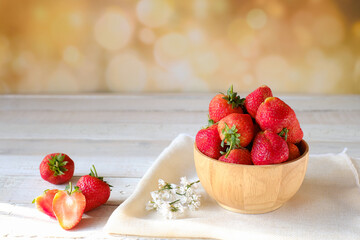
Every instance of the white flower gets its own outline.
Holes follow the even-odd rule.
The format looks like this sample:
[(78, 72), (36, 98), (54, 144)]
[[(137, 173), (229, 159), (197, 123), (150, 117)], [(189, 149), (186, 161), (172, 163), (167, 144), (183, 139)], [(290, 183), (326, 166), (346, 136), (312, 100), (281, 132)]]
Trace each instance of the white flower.
[(158, 182), (159, 189), (164, 187), (166, 184), (166, 183), (163, 179), (159, 179)]
[(186, 209), (193, 211), (200, 207), (200, 195), (197, 194), (195, 190), (199, 181), (189, 182), (185, 176), (180, 179), (180, 186), (173, 184), (168, 183), (161, 179), (158, 180), (158, 190), (150, 193), (152, 199), (146, 205), (146, 210), (156, 210), (163, 216), (168, 219), (175, 218), (186, 212)]

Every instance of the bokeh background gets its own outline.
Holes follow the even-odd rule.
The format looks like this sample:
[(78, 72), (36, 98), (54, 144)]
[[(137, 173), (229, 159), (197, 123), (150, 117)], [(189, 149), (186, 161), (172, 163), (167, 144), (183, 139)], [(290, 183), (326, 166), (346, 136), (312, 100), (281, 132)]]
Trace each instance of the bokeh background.
[(360, 0), (261, 0), (249, 1), (195, 0), (191, 1), (167, 0), (108, 0), (94, 1), (72, 0), (0, 0), (0, 93), (67, 93), (100, 92), (190, 92), (225, 91), (232, 82), (237, 91), (250, 91), (264, 83), (279, 92), (352, 94), (360, 92)]

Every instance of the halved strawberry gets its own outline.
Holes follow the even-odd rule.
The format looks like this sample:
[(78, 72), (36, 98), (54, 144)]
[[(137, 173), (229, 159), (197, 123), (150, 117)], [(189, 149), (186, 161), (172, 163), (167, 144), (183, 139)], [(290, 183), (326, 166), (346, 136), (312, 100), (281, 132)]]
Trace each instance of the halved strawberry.
[(54, 197), (53, 201), (52, 206), (53, 211), (61, 227), (66, 230), (72, 229), (74, 227), (80, 222), (86, 206), (86, 201), (85, 197), (81, 192), (77, 186), (74, 187), (73, 191), (71, 181), (67, 187), (66, 187), (65, 191), (58, 191)]
[(53, 218), (56, 218), (53, 212), (52, 207), (53, 200), (55, 195), (59, 190), (57, 189), (50, 189), (52, 190), (46, 189), (43, 194), (37, 197), (33, 200), (33, 203), (35, 203), (37, 209), (42, 212)]

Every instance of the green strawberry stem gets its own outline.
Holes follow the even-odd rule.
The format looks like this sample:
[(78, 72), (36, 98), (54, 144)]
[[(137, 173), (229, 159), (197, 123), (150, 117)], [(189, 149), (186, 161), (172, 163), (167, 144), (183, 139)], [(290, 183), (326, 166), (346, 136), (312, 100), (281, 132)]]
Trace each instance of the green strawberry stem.
[(240, 148), (240, 141), (239, 137), (242, 136), (238, 133), (237, 132), (236, 126), (235, 124), (230, 128), (225, 122), (225, 127), (222, 131), (223, 135), (224, 133), (224, 138), (221, 143), (221, 145), (223, 148), (226, 140), (227, 145), (230, 145), (226, 152), (225, 158), (227, 158), (231, 150), (236, 148)]
[(93, 177), (97, 178), (104, 182), (108, 184), (107, 185), (110, 187), (114, 187), (113, 186), (107, 183), (107, 182), (103, 180), (103, 177), (99, 177), (97, 173), (96, 169), (94, 165), (93, 164), (91, 169), (90, 167), (90, 171), (89, 175)]
[(208, 122), (207, 126), (201, 128), (203, 129), (207, 129), (213, 125), (217, 125), (219, 123), (215, 123), (214, 120), (211, 119), (209, 115), (208, 116)]
[(280, 137), (284, 137), (284, 140), (287, 141), (288, 136), (288, 132), (289, 130), (287, 128), (283, 128), (281, 132), (278, 134)]
[(63, 173), (69, 170), (66, 168), (65, 167), (68, 162), (63, 160), (65, 159), (65, 154), (56, 154), (49, 159), (48, 164), (50, 169), (54, 174), (54, 176), (64, 175), (66, 173)]
[(214, 120), (211, 119), (209, 115), (208, 116), (208, 126), (206, 127), (209, 127), (215, 124)]
[(70, 184), (65, 187), (65, 190), (69, 196), (70, 195), (73, 193), (77, 192), (81, 192), (81, 191), (78, 186), (74, 186), (74, 191), (73, 188), (72, 183), (70, 182), (68, 183)]
[(223, 93), (221, 94), (226, 95), (223, 98), (223, 99), (227, 100), (227, 103), (231, 105), (233, 109), (243, 106), (245, 101), (245, 98), (239, 98), (241, 97), (237, 95), (237, 92), (233, 92), (233, 85), (231, 85), (231, 86), (227, 91), (227, 95), (223, 94)]

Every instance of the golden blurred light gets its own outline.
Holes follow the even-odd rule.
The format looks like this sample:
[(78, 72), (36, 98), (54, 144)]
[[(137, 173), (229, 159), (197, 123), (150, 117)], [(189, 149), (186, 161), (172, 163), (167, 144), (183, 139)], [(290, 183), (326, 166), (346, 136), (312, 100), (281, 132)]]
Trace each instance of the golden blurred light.
[(352, 27), (352, 31), (355, 37), (360, 38), (360, 21), (358, 21), (354, 23)]
[(254, 76), (251, 74), (246, 74), (242, 77), (242, 81), (245, 85), (249, 85), (247, 86), (254, 84)]
[(43, 91), (47, 91), (47, 86), (49, 79), (49, 77), (50, 73), (42, 66), (37, 62), (33, 62), (31, 66), (28, 66), (29, 68), (25, 75), (24, 73), (22, 78), (17, 86), (16, 90), (19, 92), (24, 93), (37, 93)]
[(70, 70), (66, 67), (60, 64), (55, 70), (49, 77), (49, 78), (47, 86), (47, 91), (49, 92), (56, 93), (71, 92), (75, 92), (79, 91), (79, 86), (76, 78)]
[(78, 64), (75, 69), (78, 80), (80, 91), (90, 92), (94, 92), (98, 90), (101, 85), (100, 83), (102, 82), (103, 78), (103, 72), (101, 68), (100, 70), (100, 65), (97, 60), (91, 59), (91, 57), (87, 55), (82, 59), (81, 63)]
[(172, 64), (184, 59), (187, 53), (189, 48), (189, 44), (188, 39), (184, 36), (178, 33), (170, 33), (163, 36), (156, 41), (154, 49), (154, 53), (155, 59), (160, 66), (166, 67)]
[(80, 13), (79, 13), (74, 12), (69, 15), (69, 21), (70, 25), (72, 25), (74, 27), (81, 27), (84, 23), (83, 17), (82, 17)]
[(307, 47), (311, 46), (313, 42), (312, 34), (310, 33), (308, 28), (304, 26), (299, 25), (295, 25), (292, 29), (294, 34), (297, 39), (297, 40), (300, 45), (300, 46)]
[(139, 32), (139, 37), (140, 41), (144, 43), (149, 45), (154, 43), (155, 39), (156, 41), (156, 36), (154, 32), (154, 31), (149, 28), (142, 28)]
[(193, 8), (195, 17), (200, 18), (204, 18), (206, 17), (208, 13), (208, 9), (209, 5), (207, 4), (210, 3), (206, 0), (194, 0), (193, 3)]
[(26, 70), (31, 71), (32, 65), (35, 61), (35, 58), (32, 52), (26, 51), (22, 52), (21, 52), (17, 58), (15, 58), (12, 64), (12, 68), (15, 73), (19, 74), (23, 74)]
[(358, 86), (358, 90), (360, 90), (360, 55), (355, 62), (354, 71), (353, 73), (354, 81), (357, 85)]
[(94, 32), (96, 41), (104, 48), (108, 50), (118, 50), (126, 46), (130, 40), (132, 36), (133, 31), (133, 27), (128, 18), (119, 10), (112, 9), (105, 12), (98, 20), (95, 25)]
[(150, 68), (149, 72), (149, 76), (154, 83), (155, 86), (154, 86), (153, 90), (157, 91), (166, 89), (168, 91), (174, 92), (179, 91), (181, 90), (181, 86), (179, 81), (174, 81), (174, 78), (169, 71), (157, 66), (154, 66)]
[(286, 11), (286, 10), (285, 6), (281, 3), (276, 1), (269, 1), (267, 5), (267, 11), (269, 15), (276, 18), (280, 18), (283, 17)]
[(178, 81), (183, 91), (200, 91), (208, 88), (207, 85), (202, 79), (195, 77), (192, 68), (188, 62), (184, 61), (180, 61), (176, 63), (169, 67), (169, 71), (171, 75), (173, 81)]
[(120, 54), (119, 54), (112, 58), (106, 70), (106, 82), (109, 90), (112, 91), (127, 92), (125, 91), (134, 92), (138, 92), (143, 91), (146, 85), (147, 79), (147, 70), (145, 64), (135, 53), (129, 52)]
[(321, 90), (326, 93), (331, 92), (333, 89), (337, 87), (338, 79), (341, 79), (343, 74), (343, 70), (341, 64), (337, 61), (334, 59), (324, 59), (316, 63), (310, 74), (309, 89), (310, 92), (315, 92), (319, 89), (323, 89)]
[(197, 74), (202, 75), (207, 75), (214, 74), (217, 70), (219, 66), (219, 62), (218, 58), (214, 52), (210, 51), (204, 51), (206, 52), (196, 53), (193, 61), (193, 65), (195, 70)]
[(32, 9), (32, 14), (35, 20), (40, 21), (45, 21), (48, 16), (46, 9), (42, 6), (38, 6), (40, 5), (36, 6)]
[(230, 5), (229, 7), (229, 1), (210, 1), (209, 3), (211, 4), (211, 8), (214, 13), (218, 14), (222, 14), (226, 13), (229, 9)]
[(76, 65), (80, 60), (81, 56), (80, 52), (77, 47), (73, 46), (68, 46), (64, 49), (63, 54), (63, 60), (67, 63), (71, 65)]
[(1, 65), (5, 63), (10, 61), (11, 59), (10, 44), (8, 38), (4, 36), (0, 35), (0, 65)]
[(249, 26), (254, 29), (260, 29), (264, 27), (267, 21), (267, 16), (265, 12), (261, 9), (253, 9), (249, 11), (246, 17), (246, 21)]
[(240, 59), (233, 63), (233, 66), (230, 73), (233, 75), (237, 76), (241, 76), (245, 74), (250, 68), (250, 64), (249, 61), (245, 61), (245, 60)]
[(286, 91), (287, 89), (286, 83), (288, 80), (288, 73), (289, 65), (287, 61), (281, 56), (277, 55), (270, 55), (261, 58), (258, 62), (256, 66), (256, 76), (259, 83), (268, 85), (275, 89), (279, 91)]
[(243, 57), (248, 58), (255, 58), (259, 55), (261, 50), (259, 41), (255, 36), (249, 35), (244, 37), (242, 42), (241, 45), (238, 46)]
[(240, 18), (238, 18), (231, 22), (228, 27), (227, 32), (228, 37), (233, 43), (238, 44), (244, 44), (248, 43), (248, 39), (254, 35), (254, 30), (251, 28), (249, 26), (245, 21), (244, 19)]
[(192, 29), (187, 32), (187, 36), (191, 43), (196, 44), (194, 45), (202, 44), (205, 40), (205, 35), (203, 31), (199, 29)]
[(168, 22), (170, 18), (173, 13), (173, 8), (169, 5), (169, 1), (163, 0), (142, 0), (137, 3), (136, 10), (137, 16), (140, 22), (145, 25), (149, 27), (159, 27), (164, 25)]
[(344, 36), (344, 27), (340, 21), (340, 20), (335, 17), (329, 15), (325, 15), (317, 18), (312, 28), (312, 33), (315, 39), (321, 44), (326, 47), (330, 47), (338, 45), (343, 40)]
[(317, 63), (322, 61), (325, 57), (325, 55), (323, 51), (321, 49), (317, 48), (311, 48), (306, 54), (306, 61), (309, 66), (313, 66)]

